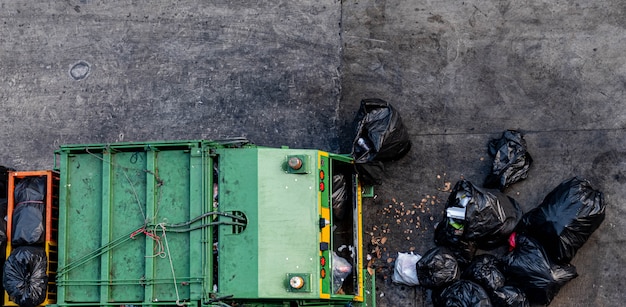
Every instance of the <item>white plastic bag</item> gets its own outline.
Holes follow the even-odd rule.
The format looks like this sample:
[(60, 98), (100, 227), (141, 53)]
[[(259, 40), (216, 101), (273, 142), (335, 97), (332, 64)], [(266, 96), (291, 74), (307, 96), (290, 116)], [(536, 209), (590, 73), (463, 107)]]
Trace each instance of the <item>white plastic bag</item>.
[(333, 293), (337, 294), (341, 288), (345, 279), (352, 271), (352, 265), (346, 259), (339, 256), (333, 251), (332, 265), (333, 277)]
[(419, 285), (417, 274), (416, 263), (421, 259), (420, 255), (413, 254), (413, 252), (407, 253), (398, 252), (398, 256), (395, 263), (395, 268), (394, 273), (391, 280), (395, 283), (402, 284), (410, 286), (415, 286)]

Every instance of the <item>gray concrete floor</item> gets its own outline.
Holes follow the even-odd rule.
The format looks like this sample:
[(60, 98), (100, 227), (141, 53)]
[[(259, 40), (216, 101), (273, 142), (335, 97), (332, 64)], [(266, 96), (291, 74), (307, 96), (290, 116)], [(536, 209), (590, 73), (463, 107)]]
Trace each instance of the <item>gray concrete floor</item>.
[[(392, 103), (402, 114), (414, 147), (403, 160), (387, 164), (388, 178), (376, 189), (377, 199), (365, 201), (365, 228), (367, 247), (383, 251), (373, 264), (377, 269), (378, 306), (429, 306), (428, 294), (421, 289), (395, 285), (389, 279), (398, 251), (424, 252), (434, 245), (432, 230), (441, 215), (448, 193), (445, 188), (462, 178), (481, 183), (490, 168), (486, 143), (510, 128), (523, 132), (534, 161), (528, 178), (506, 191), (528, 210), (539, 204), (545, 195), (564, 179), (580, 175), (604, 192), (608, 207), (605, 221), (573, 259), (580, 276), (563, 287), (550, 306), (619, 306), (626, 297), (622, 288), (626, 232), (621, 201), (626, 198), (626, 108), (622, 102), (626, 76), (626, 3), (620, 0), (547, 2), (543, 1), (397, 1), (374, 0), (356, 1), (177, 1), (151, 0), (122, 1), (76, 0), (37, 3), (0, 0), (0, 115), (4, 129), (0, 130), (0, 164), (22, 170), (54, 168), (54, 151), (59, 144), (178, 139), (214, 139), (244, 135), (259, 145), (316, 148), (336, 152), (349, 153), (354, 133), (352, 121), (362, 98), (382, 98)], [(415, 217), (399, 215), (404, 208), (416, 206)]]

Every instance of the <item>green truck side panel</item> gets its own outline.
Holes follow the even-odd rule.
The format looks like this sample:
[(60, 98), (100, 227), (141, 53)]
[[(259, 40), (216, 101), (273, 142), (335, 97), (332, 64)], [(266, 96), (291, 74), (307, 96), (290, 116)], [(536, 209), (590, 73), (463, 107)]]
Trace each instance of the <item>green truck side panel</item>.
[(192, 231), (184, 231), (208, 220), (203, 219), (183, 227), (171, 226), (185, 223), (205, 212), (207, 194), (202, 185), (208, 175), (203, 164), (210, 164), (210, 159), (191, 155), (191, 151), (184, 146), (180, 149), (162, 150), (112, 151), (61, 154), (61, 169), (64, 174), (61, 179), (60, 208), (61, 222), (59, 244), (59, 301), (71, 303), (112, 302), (146, 302), (188, 300), (202, 300), (205, 255), (210, 246), (201, 229)]

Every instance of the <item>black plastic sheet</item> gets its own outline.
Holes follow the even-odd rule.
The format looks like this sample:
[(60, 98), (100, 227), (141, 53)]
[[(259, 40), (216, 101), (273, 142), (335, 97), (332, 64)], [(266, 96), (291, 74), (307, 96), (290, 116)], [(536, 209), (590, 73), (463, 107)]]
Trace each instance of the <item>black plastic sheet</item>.
[(11, 241), (14, 246), (28, 245), (32, 244), (43, 243), (45, 238), (44, 233), (44, 213), (45, 206), (44, 201), (46, 193), (46, 177), (26, 177), (17, 183), (14, 190), (15, 200), (15, 205), (12, 217), (12, 236)]
[(594, 189), (588, 181), (575, 177), (561, 183), (545, 197), (540, 205), (524, 215), (521, 225), (526, 233), (536, 239), (541, 243), (552, 260), (558, 263), (568, 263), (573, 259), (577, 251), (588, 239), (594, 231), (598, 228), (605, 218), (605, 205), (602, 192)]
[(516, 287), (510, 286), (505, 286), (500, 288), (493, 291), (490, 295), (491, 301), (493, 306), (500, 307), (529, 307), (530, 305), (528, 301), (524, 292), (520, 289)]
[(12, 250), (5, 263), (3, 277), (3, 285), (10, 299), (21, 307), (33, 307), (38, 305), (45, 301), (47, 288), (48, 277), (46, 273), (47, 265), (47, 259), (45, 251), (42, 247), (22, 246)]
[(491, 172), (486, 178), (484, 186), (487, 188), (498, 189), (502, 190), (514, 183), (527, 178), (528, 171), (532, 163), (532, 159), (526, 148), (526, 143), (521, 133), (513, 130), (508, 130), (503, 133), (501, 138), (490, 141), (488, 145), (488, 151), (490, 156), (494, 159)]
[(578, 276), (576, 269), (572, 264), (561, 265), (555, 264), (549, 259), (542, 246), (532, 238), (524, 235), (514, 233), (512, 242), (515, 244), (511, 251), (504, 255), (502, 260), (504, 265), (504, 273), (507, 279), (507, 285), (518, 287), (524, 291), (530, 303), (537, 304), (549, 304), (559, 291), (561, 287), (571, 280)]
[(460, 270), (458, 262), (452, 253), (445, 248), (439, 247), (435, 247), (426, 252), (416, 264), (416, 269), (420, 285), (421, 285), (427, 288), (436, 288), (446, 286), (460, 279)]
[(489, 292), (502, 287), (505, 285), (505, 277), (502, 271), (500, 262), (496, 256), (489, 254), (482, 254), (476, 256), (469, 265), (463, 272), (461, 276), (464, 279), (472, 281), (479, 285), (484, 289)]
[[(477, 187), (467, 180), (457, 182), (447, 202), (443, 221), (438, 224), (439, 229), (436, 233), (436, 244), (448, 246), (460, 246), (471, 254), (471, 250), (467, 249), (473, 241), (477, 247), (483, 249), (491, 249), (505, 244), (508, 237), (513, 231), (522, 217), (523, 212), (516, 201), (497, 190), (483, 189)], [(453, 210), (458, 215), (452, 215)]]
[(408, 132), (403, 123), (400, 114), (387, 102), (381, 99), (373, 98), (375, 99), (363, 99), (355, 119), (357, 123), (357, 132), (353, 144), (352, 153), (357, 171), (366, 184), (380, 184), (384, 176), (384, 165), (380, 162), (397, 160), (407, 154), (411, 147), (411, 144)]
[(488, 307), (493, 306), (487, 293), (480, 285), (467, 280), (459, 280), (448, 286), (436, 296), (435, 295), (433, 300), (436, 306), (449, 307)]

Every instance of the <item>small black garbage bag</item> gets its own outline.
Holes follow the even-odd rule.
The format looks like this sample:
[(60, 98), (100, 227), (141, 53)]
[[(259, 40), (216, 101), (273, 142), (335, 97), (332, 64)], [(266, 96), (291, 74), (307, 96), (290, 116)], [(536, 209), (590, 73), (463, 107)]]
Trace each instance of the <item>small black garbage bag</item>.
[(332, 180), (332, 205), (333, 215), (336, 219), (340, 220), (344, 218), (348, 209), (349, 205), (346, 204), (348, 199), (348, 195), (346, 177), (340, 173), (333, 175)]
[(530, 306), (525, 294), (522, 290), (516, 287), (510, 286), (504, 286), (493, 291), (490, 295), (491, 301), (494, 306), (499, 307), (528, 307)]
[(44, 201), (46, 193), (46, 177), (26, 177), (18, 182), (15, 187), (14, 193), (15, 197), (15, 205), (12, 217), (12, 234), (11, 243), (15, 246), (43, 243), (45, 239), (44, 234), (44, 210), (45, 206)]
[(411, 146), (408, 132), (402, 121), (400, 114), (387, 102), (381, 99), (374, 98), (372, 99), (363, 99), (355, 119), (357, 123), (356, 136), (353, 143), (352, 153), (357, 171), (366, 184), (379, 184), (384, 176), (384, 168), (380, 162), (397, 160), (404, 156), (410, 150)]
[(3, 277), (3, 285), (8, 294), (10, 299), (21, 307), (31, 307), (36, 306), (44, 302), (46, 296), (48, 277), (46, 273), (47, 265), (47, 259), (45, 251), (42, 247), (22, 246), (12, 250), (5, 263)]
[(446, 247), (454, 256), (461, 267), (467, 266), (472, 260), (477, 250), (476, 242), (468, 240), (463, 236), (463, 230), (462, 225), (451, 220), (444, 215), (444, 220), (437, 223), (435, 228), (434, 241), (436, 245)]
[(508, 130), (503, 133), (501, 138), (490, 141), (488, 145), (488, 151), (490, 156), (494, 159), (491, 172), (487, 177), (484, 184), (486, 188), (503, 190), (510, 185), (519, 181), (527, 178), (528, 172), (532, 162), (532, 159), (526, 148), (526, 143), (521, 133), (513, 130)]
[(444, 247), (435, 247), (427, 251), (416, 264), (416, 269), (420, 285), (421, 285), (427, 288), (436, 288), (446, 286), (460, 279), (460, 270), (458, 262), (452, 253)]
[(475, 282), (484, 289), (489, 292), (502, 287), (505, 285), (505, 277), (502, 272), (501, 265), (497, 257), (490, 254), (482, 254), (476, 256), (469, 265), (462, 273), (461, 278)]
[(594, 189), (588, 181), (575, 177), (563, 182), (548, 194), (540, 205), (523, 216), (521, 225), (526, 233), (539, 241), (553, 261), (557, 263), (569, 263), (573, 258), (578, 250), (588, 239), (594, 231), (598, 228), (605, 218), (605, 205), (602, 192)]
[(523, 213), (518, 203), (513, 199), (496, 190), (482, 189), (477, 187), (467, 180), (457, 182), (447, 202), (443, 221), (438, 226), (442, 227), (441, 234), (436, 240), (441, 241), (442, 245), (455, 245), (457, 241), (474, 242), (479, 249), (492, 249), (504, 244), (519, 222)]
[(455, 307), (488, 307), (493, 306), (487, 293), (481, 286), (473, 282), (466, 280), (458, 280), (447, 287), (432, 299), (436, 306)]
[(511, 241), (514, 245), (511, 251), (505, 254), (502, 260), (504, 265), (504, 273), (507, 279), (507, 285), (518, 287), (524, 291), (529, 302), (533, 304), (549, 304), (559, 291), (561, 287), (571, 280), (578, 276), (575, 266), (569, 264), (563, 265), (554, 264), (548, 257), (543, 248), (537, 241), (530, 237), (520, 234), (513, 233)]

